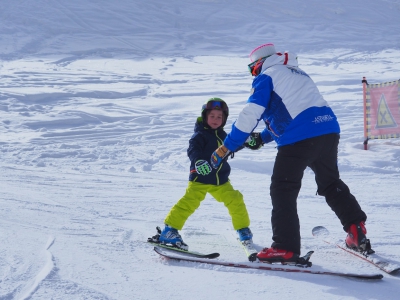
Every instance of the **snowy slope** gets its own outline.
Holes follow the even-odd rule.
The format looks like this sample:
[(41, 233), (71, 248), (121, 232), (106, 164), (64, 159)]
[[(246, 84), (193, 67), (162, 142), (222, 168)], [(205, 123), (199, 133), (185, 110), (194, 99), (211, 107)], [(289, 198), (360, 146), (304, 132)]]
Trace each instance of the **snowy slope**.
[[(378, 253), (400, 262), (400, 223), (399, 219), (400, 143), (399, 139), (370, 141), (370, 150), (363, 151), (362, 77), (373, 83), (400, 79), (400, 1), (272, 1), (140, 1), (71, 1), (40, 0), (14, 1), (6, 0), (0, 2), (0, 176), (0, 299), (226, 299), (276, 299), (397, 299), (400, 291), (399, 276), (386, 275), (382, 281), (369, 282), (324, 276), (293, 274), (233, 269), (167, 261), (160, 258), (145, 241), (163, 221), (170, 208), (182, 196), (187, 185), (189, 162), (185, 152), (203, 101), (213, 96), (223, 97), (229, 104), (231, 114), (226, 127), (227, 132), (248, 97), (252, 78), (247, 72), (248, 54), (254, 47), (266, 42), (274, 42), (277, 49), (297, 52), (300, 65), (313, 79), (338, 116), (342, 129), (339, 159), (341, 175), (368, 215), (367, 228), (373, 247)], [(251, 219), (251, 227), (257, 247), (268, 247), (271, 242), (269, 183), (276, 151), (274, 143), (258, 151), (242, 150), (231, 161), (231, 183), (244, 194)], [(380, 271), (313, 238), (310, 231), (315, 225), (326, 225), (335, 236), (345, 238), (339, 222), (322, 198), (315, 196), (316, 187), (312, 172), (307, 169), (298, 202), (302, 238), (302, 251), (316, 250), (312, 259), (315, 269), (373, 273)], [(244, 262), (245, 258), (237, 242), (225, 207), (208, 196), (195, 214), (190, 217), (181, 233), (191, 249), (209, 252), (219, 251), (222, 259)]]
[(1, 38), (0, 52), (5, 59), (22, 57), (28, 55), (58, 54), (81, 57), (92, 55), (103, 57), (126, 54), (143, 57), (173, 55), (201, 55), (234, 53), (240, 55), (247, 53), (251, 47), (257, 45), (263, 40), (271, 40), (295, 52), (337, 48), (351, 48), (360, 51), (369, 50), (380, 51), (384, 49), (399, 47), (400, 35), (398, 28), (400, 5), (399, 0), (389, 0), (363, 1), (362, 0), (325, 2), (310, 0), (300, 2), (291, 0), (281, 1), (271, 1), (253, 0), (247, 1), (207, 0), (187, 1), (179, 0), (167, 1), (153, 0), (148, 2), (121, 0), (111, 1), (99, 0), (77, 1), (38, 0), (18, 1), (4, 0), (0, 3)]

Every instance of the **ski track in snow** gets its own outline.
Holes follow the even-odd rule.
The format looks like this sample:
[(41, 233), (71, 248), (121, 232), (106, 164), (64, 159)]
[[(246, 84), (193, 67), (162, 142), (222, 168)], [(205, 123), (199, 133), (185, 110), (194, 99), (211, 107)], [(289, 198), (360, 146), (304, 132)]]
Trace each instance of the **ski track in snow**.
[(48, 277), (54, 268), (55, 266), (54, 267), (53, 257), (49, 249), (54, 242), (54, 238), (53, 237), (49, 237), (45, 249), (46, 253), (46, 258), (45, 263), (41, 271), (31, 280), (30, 280), (22, 290), (20, 294), (15, 296), (16, 299), (29, 299), (39, 286), (40, 283)]

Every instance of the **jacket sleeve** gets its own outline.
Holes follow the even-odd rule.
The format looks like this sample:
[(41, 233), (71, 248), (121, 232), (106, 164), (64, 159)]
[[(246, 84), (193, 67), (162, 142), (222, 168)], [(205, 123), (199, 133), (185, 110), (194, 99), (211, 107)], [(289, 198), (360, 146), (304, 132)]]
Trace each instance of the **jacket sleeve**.
[(269, 130), (267, 129), (269, 128), (265, 128), (261, 133), (261, 137), (262, 141), (266, 144), (274, 140)]
[(232, 124), (232, 131), (228, 135), (224, 141), (224, 145), (231, 151), (234, 151), (242, 145), (257, 126), (262, 117), (263, 114), (268, 105), (273, 89), (272, 79), (266, 75), (260, 75), (253, 81), (252, 88), (253, 93), (249, 98), (246, 105), (240, 113), (237, 120)]
[(201, 134), (195, 133), (189, 141), (189, 146), (187, 150), (187, 154), (191, 162), (195, 162), (200, 159), (208, 160), (210, 158), (208, 157), (204, 157), (205, 140)]

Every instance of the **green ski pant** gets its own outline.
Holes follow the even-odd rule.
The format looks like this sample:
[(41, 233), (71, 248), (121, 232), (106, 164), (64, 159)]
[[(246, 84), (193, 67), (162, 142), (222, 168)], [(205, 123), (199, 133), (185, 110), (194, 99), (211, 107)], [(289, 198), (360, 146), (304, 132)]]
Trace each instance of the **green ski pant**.
[(233, 228), (236, 230), (249, 227), (250, 221), (246, 206), (243, 199), (243, 195), (238, 191), (234, 189), (229, 181), (222, 185), (214, 185), (206, 184), (190, 181), (185, 194), (171, 209), (164, 221), (164, 223), (176, 229), (181, 230), (189, 216), (193, 214), (200, 204), (205, 198), (207, 193), (211, 194), (218, 202), (222, 202), (227, 208), (232, 220)]

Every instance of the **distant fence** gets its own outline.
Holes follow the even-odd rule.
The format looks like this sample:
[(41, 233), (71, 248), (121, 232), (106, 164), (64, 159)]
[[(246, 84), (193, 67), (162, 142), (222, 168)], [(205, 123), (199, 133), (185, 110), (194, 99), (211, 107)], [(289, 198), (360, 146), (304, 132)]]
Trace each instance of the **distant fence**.
[(376, 84), (368, 84), (366, 79), (364, 76), (362, 81), (363, 85), (364, 111), (364, 149), (368, 150), (368, 140), (373, 139), (379, 139), (400, 138), (400, 80)]

